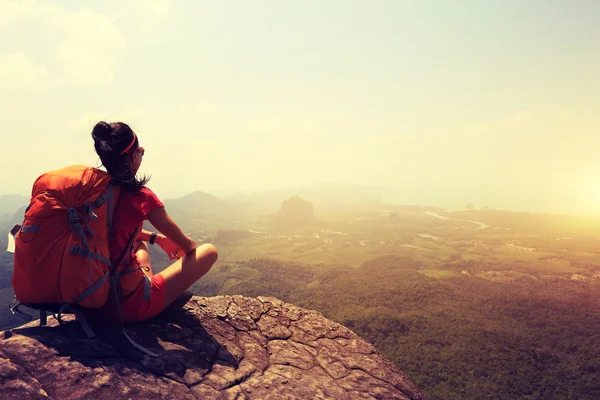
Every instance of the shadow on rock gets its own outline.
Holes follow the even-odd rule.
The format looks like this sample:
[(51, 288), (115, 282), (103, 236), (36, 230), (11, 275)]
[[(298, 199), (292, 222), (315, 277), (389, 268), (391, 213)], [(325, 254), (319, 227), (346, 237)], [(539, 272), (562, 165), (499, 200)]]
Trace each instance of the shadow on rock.
[(159, 357), (152, 357), (135, 348), (126, 338), (119, 324), (107, 324), (89, 320), (90, 325), (96, 334), (94, 338), (87, 338), (78, 324), (69, 316), (63, 319), (69, 321), (66, 325), (61, 326), (52, 317), (48, 318), (48, 326), (44, 327), (37, 326), (35, 321), (21, 328), (11, 330), (13, 334), (31, 337), (50, 349), (55, 350), (59, 356), (67, 357), (84, 365), (93, 368), (103, 365), (108, 367), (129, 361), (142, 366), (149, 372), (184, 384), (189, 387), (198, 383), (210, 372), (215, 364), (236, 368), (243, 355), (240, 351), (230, 351), (226, 340), (219, 336), (220, 343), (207, 331), (195, 314), (186, 309), (181, 309), (162, 313), (151, 320), (136, 324), (125, 324), (126, 334), (138, 344), (160, 355)]

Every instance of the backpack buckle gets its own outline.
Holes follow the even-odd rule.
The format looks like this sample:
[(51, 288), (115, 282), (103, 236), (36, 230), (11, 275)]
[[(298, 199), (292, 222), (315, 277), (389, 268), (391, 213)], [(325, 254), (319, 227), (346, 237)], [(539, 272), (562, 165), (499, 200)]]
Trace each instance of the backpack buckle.
[(9, 304), (9, 309), (14, 315), (14, 312), (15, 308), (19, 306), (21, 303), (16, 296), (15, 297)]
[(76, 209), (71, 207), (71, 208), (68, 209), (68, 216), (70, 221), (73, 222), (79, 222), (79, 217), (78, 213)]
[(9, 304), (9, 309), (13, 315), (17, 315), (20, 317), (24, 318), (28, 321), (29, 321), (33, 320), (33, 316), (20, 310), (19, 311), (19, 307), (24, 305), (24, 304), (20, 302), (16, 296), (15, 297)]
[(83, 253), (83, 249), (81, 247), (77, 246), (73, 246), (70, 250), (69, 252), (74, 255), (81, 255)]

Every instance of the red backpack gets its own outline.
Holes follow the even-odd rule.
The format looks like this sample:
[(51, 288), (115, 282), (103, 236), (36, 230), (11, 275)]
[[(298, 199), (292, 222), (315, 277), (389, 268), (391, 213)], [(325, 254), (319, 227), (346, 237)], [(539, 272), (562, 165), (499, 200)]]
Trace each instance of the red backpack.
[[(116, 267), (128, 263), (127, 256), (138, 232), (133, 234), (125, 251), (120, 260), (112, 265), (110, 258), (108, 239), (112, 228), (112, 219), (119, 194), (119, 187), (110, 183), (110, 176), (105, 172), (93, 167), (74, 165), (42, 174), (34, 183), (30, 203), (25, 213), (23, 223), (14, 227), (12, 231), (15, 240), (13, 286), (16, 298), (11, 307), (11, 312), (25, 314), (17, 309), (21, 305), (40, 310), (41, 325), (46, 325), (46, 311), (58, 312), (59, 323), (61, 313), (66, 312), (74, 313), (89, 338), (94, 336), (87, 322), (81, 308), (98, 308), (104, 306), (110, 293), (114, 296), (117, 291), (116, 286), (120, 276), (127, 273)], [(133, 342), (125, 332), (128, 339), (134, 346), (150, 355), (158, 356)], [(120, 308), (117, 298), (117, 307), (120, 315)]]
[(110, 184), (110, 178), (107, 173), (98, 169), (78, 165), (44, 173), (34, 182), (30, 204), (25, 214), (23, 223), (15, 237), (13, 288), (18, 299), (23, 303), (72, 303), (89, 308), (98, 308), (103, 306), (108, 298), (110, 287), (108, 278), (111, 265), (108, 244), (108, 236), (111, 229), (113, 210), (119, 194), (118, 187)]

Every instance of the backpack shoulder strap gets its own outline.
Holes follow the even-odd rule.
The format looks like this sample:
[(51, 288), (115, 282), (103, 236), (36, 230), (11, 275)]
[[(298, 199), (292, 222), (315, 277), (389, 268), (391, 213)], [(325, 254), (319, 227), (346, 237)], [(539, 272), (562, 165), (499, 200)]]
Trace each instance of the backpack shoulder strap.
[(114, 212), (118, 203), (120, 195), (120, 186), (110, 183), (107, 188), (106, 194), (108, 202), (108, 215), (107, 219), (108, 229), (110, 233), (112, 230)]
[[(110, 277), (110, 289), (119, 317), (123, 334), (134, 347), (147, 354), (154, 357), (161, 357), (158, 353), (151, 351), (137, 343), (127, 334), (123, 321), (120, 303), (120, 299), (118, 295), (118, 281), (123, 274), (119, 271), (119, 268), (127, 256), (129, 254), (134, 243), (139, 234), (140, 230), (136, 229), (131, 235), (123, 252), (117, 263), (111, 266)], [(120, 196), (120, 191), (114, 204), (110, 204), (113, 196), (109, 196), (109, 213), (108, 217), (109, 225), (109, 230), (112, 226), (112, 218)], [(108, 191), (120, 190), (120, 187), (111, 184), (109, 187)], [(147, 278), (145, 283), (149, 290), (149, 281)], [(147, 287), (145, 287), (144, 293), (146, 298)], [(111, 190), (110, 186), (114, 186)]]

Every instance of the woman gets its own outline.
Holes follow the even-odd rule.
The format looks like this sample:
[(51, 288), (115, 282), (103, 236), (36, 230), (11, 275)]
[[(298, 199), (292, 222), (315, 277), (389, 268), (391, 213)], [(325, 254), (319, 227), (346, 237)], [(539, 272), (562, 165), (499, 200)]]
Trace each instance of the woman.
[[(197, 247), (193, 239), (187, 236), (169, 216), (159, 198), (146, 186), (148, 178), (139, 179), (136, 175), (145, 152), (136, 135), (127, 124), (120, 122), (109, 123), (102, 121), (96, 124), (92, 132), (95, 149), (110, 177), (112, 182), (120, 187), (120, 193), (113, 216), (113, 231), (109, 239), (110, 258), (114, 266), (119, 264), (118, 271), (124, 273), (119, 280), (119, 301), (123, 322), (138, 322), (154, 317), (181, 295), (195, 282), (208, 272), (217, 259), (218, 254), (216, 248), (209, 243)], [(170, 260), (179, 260), (156, 275), (152, 274), (147, 242), (158, 244), (167, 254)], [(112, 295), (104, 307), (92, 312), (92, 316), (118, 320), (117, 306)], [(142, 230), (142, 225), (146, 219), (161, 233), (154, 233)], [(132, 239), (138, 234), (133, 246), (134, 250), (127, 254)], [(119, 261), (123, 259), (131, 259), (126, 265)]]

